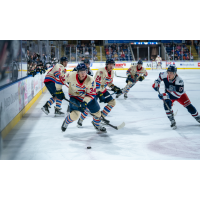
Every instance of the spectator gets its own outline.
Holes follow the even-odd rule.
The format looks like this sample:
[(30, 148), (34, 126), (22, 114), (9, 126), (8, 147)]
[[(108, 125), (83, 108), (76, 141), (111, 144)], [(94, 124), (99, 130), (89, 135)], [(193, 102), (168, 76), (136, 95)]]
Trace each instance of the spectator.
[(89, 55), (88, 48), (85, 53), (85, 55), (89, 56), (87, 55)]
[(193, 55), (191, 55), (191, 60), (193, 60)]
[(98, 61), (98, 59), (96, 55), (94, 57), (94, 61)]

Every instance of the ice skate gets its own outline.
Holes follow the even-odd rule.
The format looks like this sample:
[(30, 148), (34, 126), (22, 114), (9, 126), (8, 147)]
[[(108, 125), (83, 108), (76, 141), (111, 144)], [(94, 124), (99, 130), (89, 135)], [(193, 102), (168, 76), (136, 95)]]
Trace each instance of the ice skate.
[(65, 132), (68, 126), (68, 124), (66, 124), (65, 119), (61, 127), (62, 132)]
[(82, 127), (83, 120), (81, 120), (80, 117), (77, 123), (77, 127), (79, 128), (83, 128)]
[(200, 116), (196, 116), (198, 117), (195, 117), (196, 121), (200, 123)]
[(40, 109), (47, 115), (50, 113), (49, 108), (51, 108), (48, 103), (47, 101), (46, 104)]
[(171, 123), (171, 127), (173, 130), (177, 129), (176, 123), (175, 120), (172, 120)]
[(98, 127), (95, 125), (93, 121), (91, 122), (96, 130), (104, 132), (106, 131), (106, 128), (104, 127), (102, 127), (101, 123), (99, 127)]
[(56, 107), (55, 108), (55, 114), (54, 112), (55, 116), (65, 116), (65, 114), (59, 110), (61, 110), (61, 107), (60, 109)]
[(128, 97), (126, 92), (124, 95), (124, 99), (127, 99)]

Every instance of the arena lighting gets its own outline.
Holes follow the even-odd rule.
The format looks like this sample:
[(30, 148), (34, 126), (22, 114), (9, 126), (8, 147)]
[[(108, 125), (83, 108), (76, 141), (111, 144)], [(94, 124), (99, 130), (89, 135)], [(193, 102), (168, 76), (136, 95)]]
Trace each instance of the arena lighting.
[(159, 43), (157, 42), (135, 42), (130, 44), (141, 45), (155, 45)]

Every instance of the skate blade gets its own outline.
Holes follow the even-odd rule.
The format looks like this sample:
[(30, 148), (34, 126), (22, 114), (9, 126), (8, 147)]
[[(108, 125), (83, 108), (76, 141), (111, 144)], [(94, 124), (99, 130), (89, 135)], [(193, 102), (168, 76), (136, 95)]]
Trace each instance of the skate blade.
[(175, 127), (172, 127), (172, 131), (173, 130), (177, 129), (177, 126), (173, 126)]
[(49, 114), (42, 106), (41, 110), (47, 115)]
[(77, 124), (78, 129), (79, 128), (83, 128), (84, 127)]

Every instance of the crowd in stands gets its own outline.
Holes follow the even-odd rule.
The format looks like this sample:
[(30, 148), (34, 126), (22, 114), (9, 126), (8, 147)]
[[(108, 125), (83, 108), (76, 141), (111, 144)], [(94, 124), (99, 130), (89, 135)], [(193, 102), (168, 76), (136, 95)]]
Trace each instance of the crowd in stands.
[(27, 51), (26, 57), (27, 63), (27, 69), (28, 75), (32, 75), (34, 77), (37, 73), (38, 71), (40, 74), (45, 73), (46, 69), (47, 71), (47, 65), (46, 67), (47, 61), (46, 63), (47, 57), (44, 53), (41, 59), (41, 56), (39, 54), (34, 52), (32, 54), (28, 49)]
[(132, 56), (128, 46), (127, 44), (116, 44), (118, 43), (110, 45), (105, 45), (105, 51), (106, 59), (111, 58), (115, 60), (115, 61), (119, 61), (132, 60)]
[[(172, 60), (173, 60), (174, 57), (174, 60), (190, 60), (190, 51), (185, 44), (184, 44), (168, 43), (166, 45), (165, 43), (166, 50), (168, 54), (169, 59)], [(191, 53), (191, 60), (193, 60), (193, 56)]]
[[(65, 51), (66, 55), (68, 58), (70, 60), (75, 62), (77, 60), (77, 61), (81, 61), (83, 57), (90, 60), (98, 61), (97, 54), (97, 52), (96, 47), (94, 43), (90, 44), (92, 43), (85, 44), (83, 43), (81, 44), (76, 45), (78, 46), (74, 45), (71, 45), (71, 60), (70, 57), (70, 45), (68, 45), (64, 48), (66, 49)], [(76, 51), (77, 49), (77, 53), (76, 55)], [(77, 59), (76, 58), (77, 55)]]

